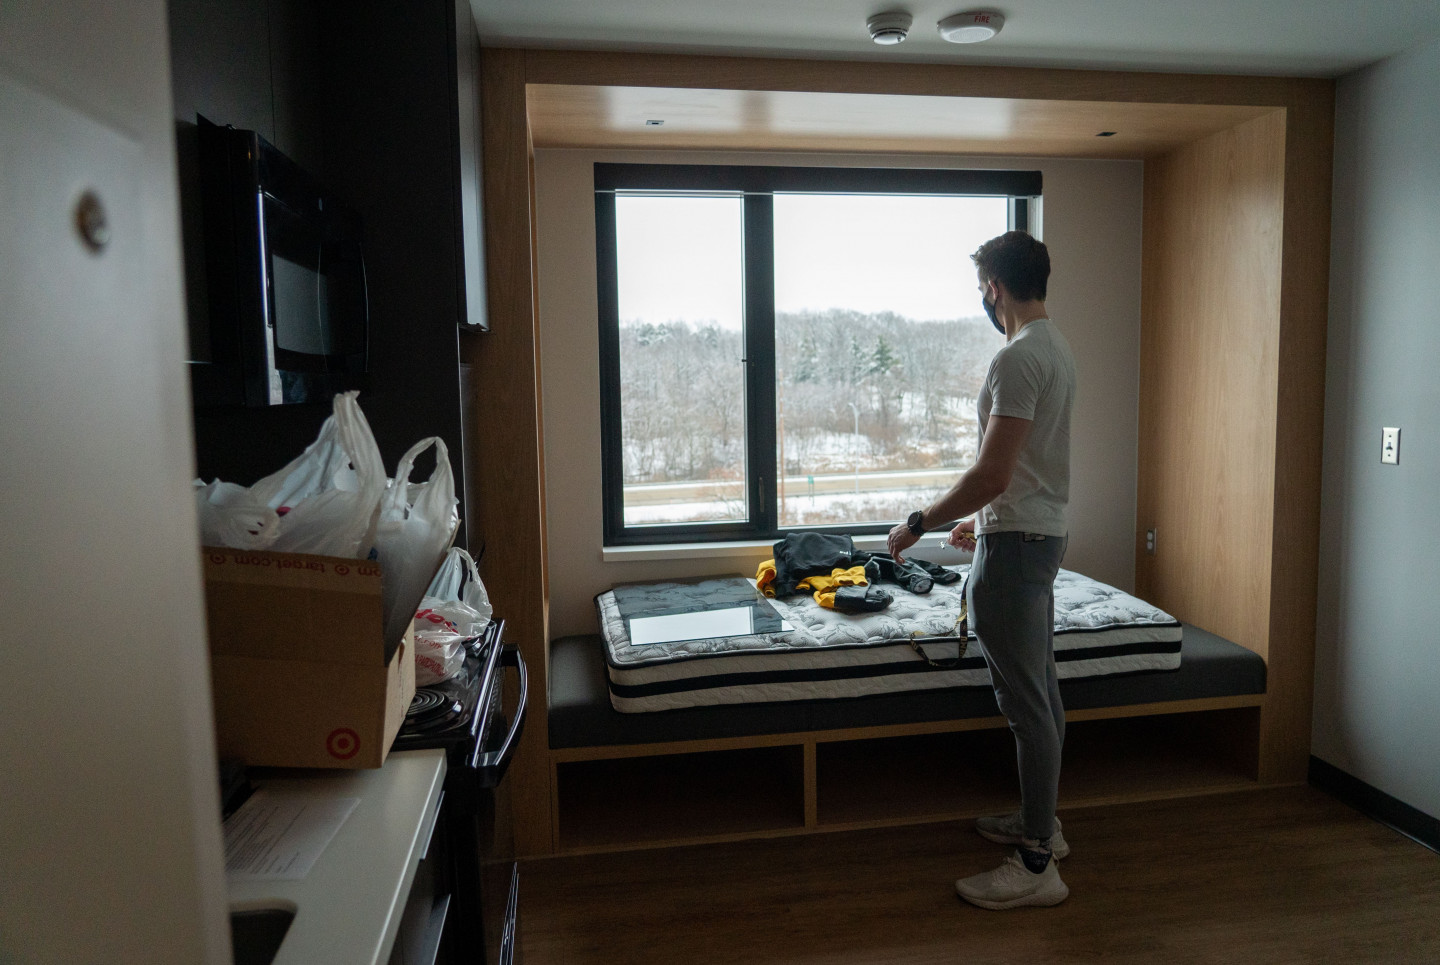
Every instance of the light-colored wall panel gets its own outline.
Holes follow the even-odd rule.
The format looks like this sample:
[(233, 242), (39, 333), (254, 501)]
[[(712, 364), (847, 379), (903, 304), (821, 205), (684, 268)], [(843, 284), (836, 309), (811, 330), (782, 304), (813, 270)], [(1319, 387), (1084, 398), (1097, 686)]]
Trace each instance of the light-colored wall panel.
[[(1334, 219), (1325, 418), (1322, 518), (1325, 522), (1323, 562), (1320, 568), (1313, 736), (1315, 755), (1432, 816), (1440, 816), (1440, 703), (1434, 698), (1440, 658), (1434, 621), (1436, 588), (1440, 585), (1440, 516), (1436, 512), (1436, 480), (1440, 478), (1440, 381), (1433, 368), (1440, 352), (1436, 307), (1440, 299), (1440, 118), (1440, 43), (1433, 43), (1340, 80), (1337, 93)], [(1381, 429), (1384, 425), (1402, 428), (1399, 465), (1380, 463)]]
[[(752, 549), (704, 559), (605, 562), (602, 558), (598, 338), (592, 165), (597, 161), (904, 166), (1015, 167), (1044, 172), (1044, 236), (1054, 261), (1047, 307), (1075, 350), (1080, 383), (1074, 420), (1071, 547), (1065, 565), (1124, 588), (1132, 587), (1139, 348), (1139, 299), (1142, 166), (1139, 162), (853, 155), (808, 155), (600, 152), (572, 150), (536, 151), (536, 173), (540, 336), (546, 433), (547, 503), (551, 510), (549, 552), (553, 636), (596, 631), (593, 595), (619, 582), (721, 573), (751, 573), (768, 552)], [(969, 287), (974, 268), (956, 265), (960, 287)]]
[[(89, 962), (191, 965), (231, 961), (205, 621), (191, 480), (194, 476), (165, 3), (153, 0), (108, 5), (72, 0), (7, 0), (0, 4), (0, 267), (0, 494), (0, 613), (6, 622), (6, 668), (0, 692), (0, 960), (48, 965)], [(75, 230), (76, 201), (92, 189), (106, 213), (109, 241), (100, 251), (87, 250)], [(43, 628), (36, 615), (57, 612), (72, 629)]]

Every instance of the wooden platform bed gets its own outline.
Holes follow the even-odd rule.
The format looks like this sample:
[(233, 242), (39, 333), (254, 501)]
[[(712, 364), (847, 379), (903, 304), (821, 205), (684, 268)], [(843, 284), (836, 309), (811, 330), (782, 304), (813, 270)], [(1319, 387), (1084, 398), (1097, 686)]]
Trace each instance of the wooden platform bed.
[[(1012, 739), (987, 687), (972, 687), (829, 700), (687, 708), (653, 713), (621, 714), (611, 706), (601, 637), (573, 636), (552, 640), (547, 681), (554, 851), (571, 853), (944, 820), (1011, 808), (1018, 802)], [(1061, 682), (1069, 721), (1060, 807), (1189, 795), (1257, 786), (1254, 748), (1266, 686), (1266, 663), (1253, 652), (1194, 626), (1185, 624), (1179, 670)]]

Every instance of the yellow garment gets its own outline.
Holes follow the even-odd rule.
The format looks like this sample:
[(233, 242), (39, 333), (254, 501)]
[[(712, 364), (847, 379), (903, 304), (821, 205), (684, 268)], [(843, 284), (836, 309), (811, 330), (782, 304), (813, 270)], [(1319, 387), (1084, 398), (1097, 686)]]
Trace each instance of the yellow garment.
[(797, 589), (809, 589), (813, 591), (814, 598), (822, 607), (833, 609), (836, 591), (841, 587), (850, 586), (864, 586), (869, 584), (862, 564), (847, 569), (838, 567), (832, 570), (831, 575), (815, 575), (804, 578), (797, 585)]
[[(797, 585), (797, 589), (807, 589), (812, 591), (814, 599), (823, 607), (833, 609), (836, 590), (843, 586), (864, 586), (869, 584), (862, 564), (847, 569), (837, 567), (828, 575), (815, 575), (804, 578)], [(775, 597), (773, 583), (776, 577), (776, 567), (773, 558), (760, 563), (755, 577), (757, 586), (766, 597)]]
[(766, 596), (773, 598), (775, 594), (772, 585), (777, 573), (773, 558), (760, 563), (755, 577), (758, 589)]

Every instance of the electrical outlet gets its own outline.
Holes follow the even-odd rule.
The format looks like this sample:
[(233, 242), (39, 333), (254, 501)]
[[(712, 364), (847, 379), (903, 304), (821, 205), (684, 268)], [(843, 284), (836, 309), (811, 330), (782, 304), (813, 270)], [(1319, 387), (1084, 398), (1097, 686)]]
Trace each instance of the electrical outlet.
[(1147, 554), (1153, 555), (1155, 553), (1156, 537), (1156, 529), (1152, 528), (1146, 531), (1146, 539), (1145, 546)]
[(1382, 463), (1396, 465), (1398, 464), (1400, 441), (1400, 429), (1396, 427), (1384, 427), (1382, 431)]

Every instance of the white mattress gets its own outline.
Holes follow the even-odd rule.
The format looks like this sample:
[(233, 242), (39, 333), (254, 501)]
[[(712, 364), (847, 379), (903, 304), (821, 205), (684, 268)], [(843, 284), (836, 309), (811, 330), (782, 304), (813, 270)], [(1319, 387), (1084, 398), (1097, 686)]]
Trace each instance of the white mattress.
[[(849, 615), (822, 608), (807, 594), (770, 601), (793, 630), (633, 646), (612, 590), (597, 596), (612, 705), (621, 712), (642, 712), (713, 705), (840, 698), (918, 690), (991, 685), (980, 643), (969, 633), (966, 651), (954, 668), (934, 667), (913, 650), (910, 641), (953, 637), (964, 581), (918, 595), (885, 583), (895, 602), (881, 612)], [(1181, 626), (1172, 616), (1125, 592), (1063, 568), (1056, 577), (1055, 649), (1058, 674), (1061, 680), (1179, 669)], [(677, 596), (702, 597), (713, 580), (690, 584), (660, 583), (628, 588), (632, 616), (637, 596), (654, 599), (656, 611), (672, 608)], [(956, 658), (960, 645), (954, 641), (923, 644), (930, 658)], [(964, 575), (969, 565), (951, 568)]]

